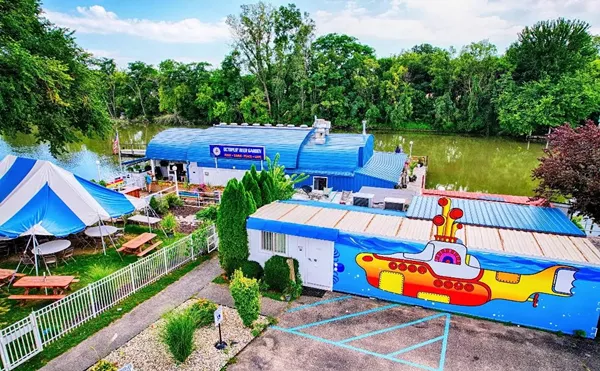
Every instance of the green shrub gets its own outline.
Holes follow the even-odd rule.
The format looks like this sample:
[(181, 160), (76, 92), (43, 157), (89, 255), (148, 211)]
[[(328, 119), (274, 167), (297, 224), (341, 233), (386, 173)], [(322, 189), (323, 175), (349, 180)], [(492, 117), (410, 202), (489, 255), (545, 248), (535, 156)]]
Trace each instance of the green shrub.
[(169, 213), (163, 217), (161, 221), (161, 225), (165, 232), (170, 233), (174, 233), (178, 227), (178, 223), (176, 217), (171, 213)]
[(89, 371), (117, 371), (118, 369), (117, 365), (108, 361), (104, 360), (100, 360), (89, 369)]
[(207, 245), (209, 226), (203, 226), (195, 230), (191, 233), (191, 237), (190, 242), (193, 244), (194, 250), (197, 253), (201, 252), (203, 253), (207, 251)]
[(296, 298), (301, 295), (302, 289), (302, 282), (299, 270), (299, 265), (297, 260), (293, 259), (295, 270), (295, 274), (296, 282), (290, 279), (290, 272), (286, 257), (275, 255), (265, 262), (264, 275), (264, 280), (270, 289), (286, 294), (289, 294), (292, 298)]
[(217, 229), (219, 237), (219, 259), (221, 267), (224, 269), (228, 276), (232, 274), (234, 270), (240, 267), (243, 262), (247, 260), (249, 255), (248, 244), (248, 239), (246, 227), (246, 219), (250, 212), (252, 203), (249, 199), (242, 183), (238, 182), (237, 179), (231, 179), (228, 183), (223, 193), (221, 203), (219, 207), (217, 219)]
[(242, 180), (242, 184), (243, 184), (246, 191), (250, 193), (256, 205), (256, 208), (260, 208), (263, 204), (261, 192), (255, 177), (253, 176), (251, 170), (244, 175)]
[(234, 300), (237, 311), (243, 323), (247, 327), (251, 327), (253, 323), (258, 318), (260, 311), (260, 293), (258, 280), (244, 277), (241, 270), (236, 270), (233, 275), (230, 285), (231, 294)]
[(201, 210), (196, 213), (196, 219), (201, 220), (206, 220), (214, 222), (217, 220), (218, 211), (219, 209), (218, 205), (211, 205)]
[(263, 275), (263, 269), (259, 263), (255, 261), (244, 261), (241, 266), (240, 268), (244, 276), (250, 278), (261, 279)]
[(152, 196), (149, 203), (149, 206), (155, 211), (159, 214), (162, 215), (168, 212), (168, 207), (169, 209), (168, 201), (164, 198), (166, 197), (158, 197)]
[(269, 172), (267, 171), (262, 171), (259, 177), (259, 182), (258, 182), (262, 197), (263, 204), (268, 204), (274, 201), (273, 192), (272, 187), (273, 189), (273, 181)]
[(171, 314), (166, 317), (166, 323), (163, 329), (162, 336), (163, 341), (167, 346), (174, 358), (179, 362), (184, 362), (193, 351), (193, 338), (196, 327), (196, 323), (194, 319), (186, 310), (185, 312)]
[(208, 300), (204, 299), (199, 299), (187, 309), (187, 314), (191, 316), (193, 319), (197, 328), (209, 325), (213, 323), (214, 319), (214, 312), (217, 308), (216, 304)]
[(182, 199), (175, 193), (170, 193), (163, 197), (163, 198), (167, 203), (169, 209), (175, 207), (180, 207), (184, 205), (184, 203)]

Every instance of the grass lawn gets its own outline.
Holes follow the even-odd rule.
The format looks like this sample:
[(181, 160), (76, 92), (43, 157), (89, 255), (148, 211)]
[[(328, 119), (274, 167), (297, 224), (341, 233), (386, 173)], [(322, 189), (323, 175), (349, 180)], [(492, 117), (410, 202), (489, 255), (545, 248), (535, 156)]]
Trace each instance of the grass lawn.
[(119, 303), (112, 308), (104, 312), (96, 318), (89, 321), (72, 331), (67, 335), (48, 345), (44, 350), (29, 361), (18, 368), (18, 370), (29, 371), (38, 370), (50, 361), (83, 341), (129, 312), (138, 305), (157, 294), (165, 288), (176, 281), (199, 265), (203, 262), (209, 259), (213, 255), (204, 255), (163, 277), (154, 283), (147, 286)]
[[(58, 267), (51, 266), (50, 269), (53, 275), (67, 275), (74, 276), (81, 281), (71, 286), (73, 292), (118, 270), (138, 260), (138, 256), (126, 254), (119, 255), (114, 248), (107, 246), (107, 255), (103, 256), (101, 248), (94, 254), (92, 250), (81, 253), (82, 249), (76, 249), (75, 261), (69, 261), (68, 264), (60, 263)], [(29, 315), (32, 310), (36, 310), (48, 305), (49, 301), (37, 301), (29, 302), (22, 306), (16, 301), (6, 299), (9, 295), (22, 293), (23, 289), (3, 287), (0, 291), (0, 329)], [(129, 240), (135, 236), (148, 231), (147, 227), (135, 225), (126, 225), (125, 230), (126, 240)], [(159, 231), (152, 230), (157, 234), (157, 238), (163, 241), (162, 247), (167, 246), (186, 235), (178, 234), (169, 238)], [(15, 261), (4, 261), (0, 263), (0, 268), (15, 269), (17, 264)], [(43, 275), (43, 269), (41, 265), (39, 273)]]

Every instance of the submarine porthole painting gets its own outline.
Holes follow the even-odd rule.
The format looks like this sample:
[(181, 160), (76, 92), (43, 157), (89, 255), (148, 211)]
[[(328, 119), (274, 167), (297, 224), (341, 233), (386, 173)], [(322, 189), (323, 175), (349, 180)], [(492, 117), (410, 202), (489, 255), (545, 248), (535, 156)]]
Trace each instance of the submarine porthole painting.
[(438, 201), (443, 211), (432, 219), (436, 229), (435, 238), (424, 246), (417, 243), (355, 236), (339, 239), (335, 245), (336, 264), (345, 268), (342, 272), (337, 271), (334, 283), (334, 290), (487, 318), (567, 333), (583, 329), (588, 337), (594, 337), (596, 332), (600, 286), (600, 270), (596, 267), (556, 264), (546, 260), (478, 251), (471, 253), (456, 235), (457, 230), (463, 227), (459, 220), (463, 215), (462, 209), (452, 208), (450, 199), (442, 198)]

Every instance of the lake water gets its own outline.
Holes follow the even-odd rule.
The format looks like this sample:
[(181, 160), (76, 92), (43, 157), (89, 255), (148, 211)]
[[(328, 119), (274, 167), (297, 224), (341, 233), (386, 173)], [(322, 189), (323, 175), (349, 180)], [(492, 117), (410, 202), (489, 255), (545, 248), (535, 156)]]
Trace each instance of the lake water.
[[(543, 145), (532, 143), (527, 150), (527, 143), (503, 138), (486, 138), (455, 135), (441, 135), (426, 133), (375, 133), (376, 150), (385, 151), (393, 151), (398, 144), (403, 142), (403, 150), (409, 153), (409, 142), (413, 141), (413, 155), (429, 155), (429, 167), (427, 177), (427, 188), (436, 188), (443, 187), (447, 189), (532, 196), (535, 185), (531, 178), (531, 172), (538, 164), (538, 159), (543, 153)], [(118, 157), (112, 155), (112, 137), (103, 140), (85, 138), (79, 143), (67, 146), (68, 152), (56, 159), (51, 156), (47, 145), (38, 145), (32, 136), (19, 135), (13, 138), (0, 138), (0, 158), (7, 154), (12, 154), (39, 159), (51, 160), (60, 166), (86, 179), (97, 179), (100, 172), (100, 178), (109, 179), (118, 173)], [(157, 133), (165, 128), (155, 125), (146, 126), (129, 126), (119, 131), (121, 143), (145, 144)], [(98, 167), (96, 161), (101, 162)]]

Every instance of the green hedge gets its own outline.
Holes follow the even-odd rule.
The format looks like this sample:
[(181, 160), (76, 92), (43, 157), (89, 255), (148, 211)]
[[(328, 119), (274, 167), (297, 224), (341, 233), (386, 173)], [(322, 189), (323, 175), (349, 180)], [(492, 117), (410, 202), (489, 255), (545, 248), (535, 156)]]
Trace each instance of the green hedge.
[(244, 276), (250, 278), (261, 279), (263, 276), (263, 269), (259, 263), (255, 261), (247, 261), (243, 262), (240, 268)]
[(293, 259), (295, 271), (296, 283), (290, 279), (290, 272), (286, 257), (275, 255), (265, 262), (264, 275), (264, 280), (270, 289), (283, 293), (288, 294), (293, 298), (295, 298), (301, 295), (302, 287), (302, 282), (299, 270), (299, 265), (297, 260)]
[(257, 279), (245, 278), (241, 270), (235, 270), (230, 285), (231, 294), (234, 300), (237, 311), (243, 323), (247, 327), (252, 327), (253, 322), (257, 320), (260, 313), (260, 295), (259, 284)]

